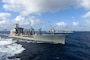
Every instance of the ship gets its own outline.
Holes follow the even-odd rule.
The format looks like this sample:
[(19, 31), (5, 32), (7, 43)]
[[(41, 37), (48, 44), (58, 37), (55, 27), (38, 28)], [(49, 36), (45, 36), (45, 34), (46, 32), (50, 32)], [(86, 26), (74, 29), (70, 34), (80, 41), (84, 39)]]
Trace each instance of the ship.
[(9, 37), (13, 38), (17, 38), (20, 39), (33, 41), (47, 43), (60, 44), (65, 44), (65, 41), (68, 34), (73, 33), (73, 31), (69, 30), (70, 31), (60, 30), (51, 29), (48, 31), (42, 31), (40, 27), (38, 30), (39, 31), (35, 31), (32, 27), (29, 29), (25, 29), (21, 27), (19, 27), (19, 24), (16, 24), (15, 28), (10, 31), (10, 33)]

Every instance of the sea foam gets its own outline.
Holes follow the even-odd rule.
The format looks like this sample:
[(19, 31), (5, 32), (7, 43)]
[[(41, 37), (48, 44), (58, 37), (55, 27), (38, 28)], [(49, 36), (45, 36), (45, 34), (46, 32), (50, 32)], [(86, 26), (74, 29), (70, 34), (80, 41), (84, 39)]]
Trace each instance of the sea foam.
[(26, 49), (22, 47), (22, 45), (16, 43), (16, 41), (13, 41), (13, 40), (9, 38), (5, 39), (7, 38), (1, 38), (0, 36), (0, 60), (20, 60), (20, 58), (8, 59), (8, 57), (10, 57), (15, 56), (15, 55), (20, 53), (24, 51)]

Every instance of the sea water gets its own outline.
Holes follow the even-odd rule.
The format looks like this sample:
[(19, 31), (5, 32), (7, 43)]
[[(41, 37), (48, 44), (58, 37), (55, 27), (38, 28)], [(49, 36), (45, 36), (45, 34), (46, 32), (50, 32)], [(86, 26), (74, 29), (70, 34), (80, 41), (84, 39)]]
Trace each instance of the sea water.
[[(6, 37), (8, 38), (5, 37), (4, 39), (4, 36), (9, 36), (7, 35), (9, 34), (0, 34), (3, 35), (3, 38), (1, 36), (0, 39), (0, 60), (22, 60), (20, 58), (16, 58), (14, 57), (15, 55), (20, 53), (25, 50), (22, 46), (22, 45), (16, 43), (16, 41), (13, 41), (12, 38), (10, 38)], [(12, 57), (13, 57), (13, 58), (12, 59)]]
[(73, 34), (69, 34), (66, 39), (65, 45), (60, 44), (56, 44), (42, 43), (38, 43), (31, 41), (24, 40), (20, 39), (16, 39), (8, 38), (9, 32), (1, 31), (0, 34), (0, 60), (90, 60), (90, 32), (86, 32), (82, 31), (84, 32), (78, 31), (80, 32), (74, 32)]

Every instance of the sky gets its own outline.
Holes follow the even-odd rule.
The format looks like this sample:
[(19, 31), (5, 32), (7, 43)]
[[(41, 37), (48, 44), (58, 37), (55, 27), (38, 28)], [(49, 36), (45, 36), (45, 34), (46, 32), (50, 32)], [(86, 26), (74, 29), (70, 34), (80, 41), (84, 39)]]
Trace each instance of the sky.
[(6, 30), (4, 29), (10, 30), (15, 27), (15, 24), (18, 23), (21, 27), (28, 28), (32, 27), (37, 30), (37, 29), (42, 28), (42, 30), (48, 30), (52, 28), (59, 30), (68, 30), (83, 31), (90, 31), (90, 0), (0, 0), (0, 30)]

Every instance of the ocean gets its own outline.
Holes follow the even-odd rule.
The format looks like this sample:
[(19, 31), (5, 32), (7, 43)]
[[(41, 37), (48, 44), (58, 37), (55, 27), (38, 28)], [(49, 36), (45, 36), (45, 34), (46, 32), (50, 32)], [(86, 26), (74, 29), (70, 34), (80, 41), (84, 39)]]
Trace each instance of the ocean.
[(37, 43), (32, 41), (28, 41), (19, 39), (13, 39), (8, 37), (9, 33), (9, 31), (0, 31), (0, 60), (90, 60), (90, 33), (89, 31), (85, 32), (87, 31), (79, 31), (72, 33), (74, 34), (69, 34), (66, 39), (65, 45), (60, 44), (56, 44), (42, 43)]

